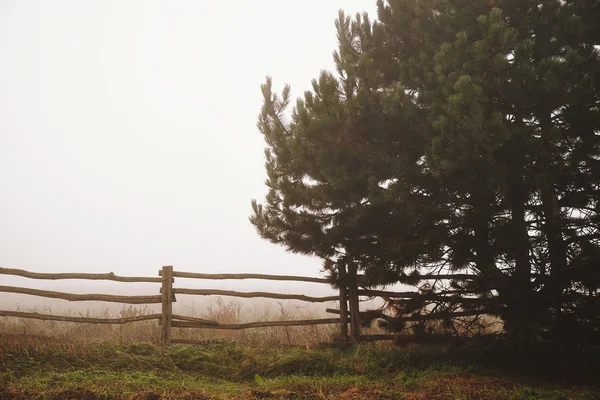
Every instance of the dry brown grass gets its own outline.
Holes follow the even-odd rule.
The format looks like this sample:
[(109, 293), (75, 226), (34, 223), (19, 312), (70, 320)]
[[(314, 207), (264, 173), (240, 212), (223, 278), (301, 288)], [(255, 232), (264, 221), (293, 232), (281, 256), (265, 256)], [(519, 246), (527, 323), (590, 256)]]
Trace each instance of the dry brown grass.
[[(160, 338), (160, 329), (156, 321), (145, 321), (119, 325), (91, 324), (76, 323), (53, 321), (44, 321), (32, 319), (4, 317), (0, 319), (0, 332), (9, 335), (18, 335), (45, 338), (57, 341), (65, 340), (76, 341), (94, 341), (137, 342), (145, 342), (156, 343)], [(70, 310), (60, 313), (61, 315), (103, 318), (126, 317), (150, 314), (150, 310), (143, 306), (124, 306), (117, 314), (106, 309), (94, 312), (90, 310), (84, 314)], [(27, 311), (48, 314), (60, 314), (47, 307), (24, 310)]]
[[(160, 342), (160, 327), (156, 321), (146, 321), (117, 325), (73, 323), (19, 318), (0, 317), (0, 333), (7, 335), (14, 335), (47, 338), (56, 341), (66, 340), (82, 342), (89, 341), (96, 342), (100, 341), (126, 343), (137, 343), (141, 342), (156, 343)], [(254, 328), (242, 330), (233, 330), (173, 328), (172, 338), (203, 341), (226, 340), (248, 345), (265, 344), (303, 345), (310, 346), (318, 343), (329, 342), (339, 333), (339, 325), (318, 325), (310, 326)], [(223, 324), (236, 324), (257, 321), (275, 321), (324, 318), (323, 306), (305, 305), (300, 306), (292, 302), (263, 303), (259, 306), (255, 303), (217, 298), (201, 308), (190, 308), (181, 314), (216, 321)], [(107, 309), (83, 313), (72, 311), (61, 312), (53, 311), (50, 307), (22, 310), (33, 312), (102, 318), (129, 317), (156, 313), (147, 306), (123, 306), (118, 312)], [(385, 333), (373, 324), (374, 328), (364, 329), (365, 334)]]
[[(174, 329), (173, 338), (197, 340), (206, 340), (223, 339), (251, 345), (262, 343), (310, 345), (317, 343), (331, 341), (332, 337), (340, 331), (337, 325), (320, 325), (316, 326), (278, 327), (258, 328), (239, 330), (193, 329)], [(320, 318), (316, 308), (306, 307), (300, 308), (279, 302), (275, 308), (267, 307), (260, 310), (249, 310), (242, 302), (234, 300), (228, 302), (218, 297), (215, 302), (210, 304), (204, 311), (192, 316), (213, 320), (225, 324), (237, 324), (250, 321), (276, 321)]]

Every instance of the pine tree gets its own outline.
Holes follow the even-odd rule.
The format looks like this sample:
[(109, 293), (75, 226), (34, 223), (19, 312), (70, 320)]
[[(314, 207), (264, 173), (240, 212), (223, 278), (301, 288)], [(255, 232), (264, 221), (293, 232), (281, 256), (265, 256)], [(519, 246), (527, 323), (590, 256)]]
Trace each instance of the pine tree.
[(464, 1), (400, 1), (379, 4), (380, 15), (396, 65), (388, 79), (389, 83), (399, 80), (419, 93), (419, 103), (426, 109), (433, 134), (427, 152), (429, 165), (435, 170), (441, 185), (453, 191), (451, 207), (459, 217), (446, 232), (457, 239), (449, 243), (450, 257), (455, 268), (467, 266), (477, 272), (490, 286), (480, 288), (498, 290), (508, 331), (525, 340), (533, 333), (532, 323), (545, 326), (559, 323), (561, 314), (583, 316), (574, 304), (586, 302), (585, 308), (598, 310), (597, 300), (589, 295), (582, 301), (583, 292), (597, 292), (598, 260), (597, 188), (592, 170), (598, 156), (598, 118), (599, 82), (598, 31), (589, 16), (598, 14), (599, 2), (517, 1), (468, 2)]
[[(304, 99), (298, 101), (289, 121), (285, 120), (290, 90), (287, 86), (281, 95), (272, 93), (271, 78), (262, 87), (264, 102), (258, 125), (268, 145), (265, 152), (269, 191), (265, 205), (253, 204), (254, 214), (250, 219), (264, 238), (287, 247), (290, 251), (320, 256), (329, 266), (343, 259), (359, 263), (361, 269), (370, 271), (367, 278), (378, 284), (397, 281), (397, 275), (385, 271), (392, 265), (380, 262), (388, 244), (381, 240), (382, 233), (392, 230), (409, 220), (408, 211), (389, 213), (399, 199), (386, 195), (386, 184), (395, 177), (392, 171), (411, 168), (420, 156), (423, 145), (417, 131), (422, 120), (401, 87), (382, 86), (381, 74), (374, 69), (367, 53), (377, 39), (372, 37), (372, 26), (367, 16), (359, 16), (353, 21), (341, 13), (337, 23), (339, 50), (334, 54), (339, 78), (323, 71), (318, 80), (313, 80), (313, 91), (304, 93)], [(414, 232), (405, 229), (406, 240), (417, 243), (418, 238)], [(413, 262), (407, 254), (406, 263)]]
[(600, 31), (594, 18), (600, 15), (599, 1), (499, 0), (476, 2), (464, 0), (379, 0), (379, 21), (371, 22), (365, 14), (351, 19), (341, 13), (337, 23), (339, 50), (334, 54), (338, 77), (324, 71), (294, 109), (288, 122), (284, 116), (291, 97), (287, 86), (280, 97), (272, 93), (270, 78), (263, 87), (264, 103), (258, 126), (265, 137), (269, 193), (264, 206), (253, 202), (254, 214), (250, 219), (264, 238), (287, 247), (291, 251), (317, 255), (329, 265), (351, 258), (366, 275), (368, 286), (419, 280), (419, 274), (451, 270), (472, 272), (478, 279), (452, 281), (453, 292), (476, 295), (483, 300), (477, 307), (501, 314), (510, 337), (524, 345), (540, 332), (573, 337), (576, 326), (588, 335), (600, 331), (600, 214)]

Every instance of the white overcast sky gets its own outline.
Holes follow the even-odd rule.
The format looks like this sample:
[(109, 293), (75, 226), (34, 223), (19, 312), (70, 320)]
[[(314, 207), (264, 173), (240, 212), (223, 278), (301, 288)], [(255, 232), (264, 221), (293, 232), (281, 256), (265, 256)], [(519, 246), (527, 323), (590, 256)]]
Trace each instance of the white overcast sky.
[(262, 137), (255, 127), (261, 104), (260, 84), (271, 74), (277, 87), (290, 82), (294, 97), (300, 96), (322, 69), (333, 70), (332, 51), (337, 47), (334, 22), (340, 7), (350, 13), (366, 11), (375, 19), (375, 0), (149, 1), (97, 1), (0, 0), (0, 266), (39, 271), (115, 272), (120, 274), (154, 276), (161, 265), (174, 265), (178, 270), (204, 272), (255, 272), (317, 275), (321, 265), (318, 260), (291, 254), (260, 238), (248, 221), (253, 197), (262, 201), (266, 193)]

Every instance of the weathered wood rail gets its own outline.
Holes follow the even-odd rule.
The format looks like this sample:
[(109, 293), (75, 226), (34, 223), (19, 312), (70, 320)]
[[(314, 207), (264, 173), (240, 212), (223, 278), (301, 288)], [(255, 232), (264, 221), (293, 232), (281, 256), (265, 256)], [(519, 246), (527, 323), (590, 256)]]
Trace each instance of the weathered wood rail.
[(19, 269), (4, 268), (0, 267), (0, 274), (20, 276), (34, 279), (53, 280), (75, 279), (94, 280), (107, 280), (123, 282), (149, 282), (160, 283), (162, 279), (159, 277), (128, 277), (118, 276), (113, 273), (101, 273), (97, 274), (93, 273), (43, 273), (31, 272)]
[[(261, 274), (216, 274), (196, 273), (173, 271), (173, 277), (198, 279), (221, 280), (228, 280), (233, 279), (240, 280), (247, 279), (268, 280), (285, 281), (308, 282), (330, 284), (331, 280), (324, 278), (318, 278), (302, 276), (275, 275)], [(162, 276), (162, 270), (158, 274)]]
[(32, 312), (28, 312), (8, 311), (0, 310), (0, 316), (7, 317), (13, 317), (46, 320), (65, 322), (96, 324), (124, 324), (134, 322), (153, 320), (160, 320), (162, 314), (152, 314), (128, 317), (110, 319), (106, 318), (73, 317), (69, 316), (62, 316), (43, 314)]
[(243, 292), (214, 289), (187, 289), (184, 288), (180, 289), (173, 289), (173, 294), (202, 295), (202, 296), (213, 295), (246, 298), (266, 298), (286, 300), (296, 300), (317, 303), (335, 301), (339, 300), (339, 296), (316, 297), (297, 294), (284, 294), (268, 292)]
[[(396, 292), (360, 289), (361, 283), (365, 281), (365, 277), (358, 274), (356, 265), (338, 265), (338, 277), (335, 282), (330, 279), (314, 277), (285, 275), (255, 274), (212, 274), (175, 271), (172, 266), (164, 266), (158, 273), (158, 277), (133, 277), (119, 276), (112, 273), (42, 273), (10, 268), (0, 268), (0, 275), (10, 275), (42, 280), (59, 280), (70, 279), (93, 280), (105, 280), (128, 283), (137, 282), (160, 283), (159, 295), (127, 296), (107, 294), (80, 294), (1, 285), (0, 292), (22, 294), (73, 301), (95, 301), (131, 304), (161, 304), (161, 313), (119, 318), (97, 318), (54, 315), (30, 312), (0, 310), (0, 317), (25, 318), (42, 320), (92, 324), (123, 324), (156, 320), (161, 327), (161, 338), (164, 343), (177, 342), (171, 339), (171, 328), (184, 328), (232, 330), (273, 327), (303, 326), (329, 324), (339, 324), (341, 340), (360, 341), (390, 340), (399, 335), (374, 335), (361, 337), (361, 322), (368, 314), (359, 310), (359, 297), (378, 297), (410, 300), (416, 298), (421, 298), (465, 304), (476, 304), (482, 301), (475, 297), (459, 297), (450, 292), (445, 293), (427, 294), (412, 291)], [(327, 309), (326, 312), (338, 314), (336, 318), (276, 321), (264, 321), (234, 324), (222, 324), (218, 322), (201, 318), (173, 314), (173, 303), (177, 301), (177, 295), (224, 296), (247, 298), (266, 298), (286, 300), (296, 300), (316, 303), (339, 302), (339, 309)], [(215, 280), (242, 280), (247, 279), (304, 282), (335, 285), (339, 288), (339, 295), (318, 297), (301, 294), (290, 294), (267, 292), (242, 292), (229, 290), (180, 288), (173, 286), (176, 278)], [(480, 314), (484, 311), (463, 311), (451, 313), (434, 313), (407, 317), (405, 321), (417, 321), (437, 319), (443, 319)], [(422, 275), (417, 278), (421, 280), (438, 280), (469, 279), (475, 276), (462, 274), (448, 274), (444, 275)], [(389, 318), (384, 313), (377, 318)]]
[(237, 330), (253, 328), (276, 327), (303, 326), (309, 326), (327, 324), (336, 324), (340, 323), (340, 318), (327, 318), (323, 319), (301, 320), (268, 321), (233, 324), (221, 324), (217, 323), (216, 325), (183, 321), (172, 321), (172, 327), (191, 328), (204, 328), (228, 330)]
[(24, 294), (32, 295), (41, 297), (61, 299), (71, 301), (94, 301), (111, 302), (131, 304), (144, 304), (161, 303), (161, 295), (147, 296), (125, 296), (101, 294), (76, 294), (44, 290), (7, 286), (0, 286), (0, 292)]
[[(486, 312), (485, 310), (472, 310), (468, 311), (461, 311), (448, 313), (442, 312), (438, 312), (426, 314), (420, 314), (408, 316), (402, 318), (404, 321), (413, 322), (419, 321), (449, 319), (470, 316), (475, 316), (480, 315)], [(367, 316), (385, 319), (391, 318), (386, 314), (382, 313), (366, 312), (359, 313), (362, 322), (363, 317)], [(328, 313), (341, 315), (341, 311), (337, 309), (329, 309), (329, 308), (325, 310)]]

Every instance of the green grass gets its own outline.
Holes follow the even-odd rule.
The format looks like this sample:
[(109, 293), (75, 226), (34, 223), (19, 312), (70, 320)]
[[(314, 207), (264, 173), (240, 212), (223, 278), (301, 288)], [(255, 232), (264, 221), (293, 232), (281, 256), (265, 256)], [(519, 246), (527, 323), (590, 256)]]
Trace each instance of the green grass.
[(344, 349), (337, 348), (249, 347), (227, 343), (201, 346), (176, 345), (165, 347), (144, 343), (139, 344), (35, 342), (21, 340), (0, 342), (0, 394), (0, 399), (94, 399), (120, 400), (193, 399), (340, 399), (349, 400), (372, 399), (556, 399), (600, 399), (600, 395), (592, 384), (575, 386), (552, 380), (522, 375), (518, 369), (501, 369), (502, 364), (489, 361), (495, 354), (483, 349), (455, 348), (451, 346), (412, 346), (401, 348), (362, 345)]

